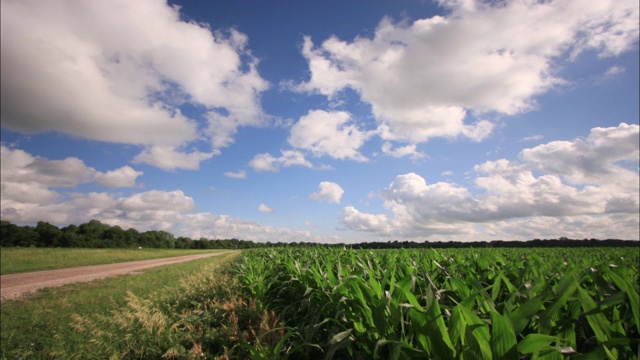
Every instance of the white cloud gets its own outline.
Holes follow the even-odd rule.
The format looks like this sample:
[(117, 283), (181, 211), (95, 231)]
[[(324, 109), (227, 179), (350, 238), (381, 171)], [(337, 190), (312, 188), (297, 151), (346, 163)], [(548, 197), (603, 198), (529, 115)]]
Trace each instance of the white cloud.
[(611, 66), (611, 67), (607, 69), (607, 71), (603, 74), (603, 78), (607, 78), (620, 74), (624, 73), (626, 71), (624, 67), (615, 66)]
[(332, 182), (324, 181), (319, 184), (319, 191), (310, 195), (309, 197), (314, 200), (326, 201), (331, 202), (339, 203), (344, 191), (339, 184)]
[(103, 173), (85, 165), (83, 161), (74, 157), (69, 157), (62, 160), (52, 160), (34, 156), (20, 149), (14, 149), (1, 145), (0, 149), (1, 159), (1, 173), (0, 177), (7, 191), (11, 192), (12, 186), (16, 189), (22, 188), (44, 193), (40, 188), (55, 187), (74, 187), (83, 183), (97, 182), (102, 185), (112, 187), (132, 187), (136, 185), (136, 179), (144, 173), (127, 166), (114, 170)]
[(390, 142), (384, 142), (381, 148), (382, 152), (387, 155), (398, 158), (407, 156), (413, 159), (419, 159), (427, 156), (423, 153), (417, 150), (417, 144), (412, 144), (404, 146), (400, 146), (393, 149), (393, 144)]
[(523, 150), (520, 157), (525, 161), (531, 164), (537, 169), (542, 171), (561, 175), (570, 182), (576, 184), (590, 183), (597, 184), (604, 184), (612, 182), (622, 182), (633, 183), (637, 176), (637, 168), (632, 171), (618, 165), (620, 161), (636, 161), (640, 156), (640, 152), (638, 148), (639, 126), (635, 124), (621, 124), (617, 127), (603, 128), (594, 128), (586, 139), (577, 139), (573, 141), (556, 141)]
[(310, 110), (307, 115), (301, 117), (296, 124), (292, 125), (288, 141), (293, 147), (309, 151), (316, 157), (323, 156), (329, 156), (338, 159), (348, 159), (360, 161), (365, 161), (367, 160), (358, 150), (373, 133), (360, 130), (353, 122), (349, 113), (342, 111), (333, 111), (329, 112), (321, 110)]
[(383, 214), (378, 214), (378, 215), (362, 213), (350, 205), (344, 208), (343, 222), (349, 230), (369, 232), (375, 232), (384, 235), (390, 233), (392, 230), (389, 219)]
[(168, 192), (164, 191), (152, 190), (150, 191), (136, 194), (118, 201), (117, 208), (123, 210), (136, 212), (147, 211), (169, 210), (177, 212), (183, 212), (191, 210), (195, 207), (195, 204), (193, 198), (186, 196), (183, 192), (179, 190)]
[[(558, 217), (539, 217), (515, 219), (483, 224), (481, 229), (488, 239), (531, 239), (533, 233), (538, 238), (552, 238), (567, 237), (575, 239), (606, 239), (612, 237), (631, 240), (638, 238), (638, 214), (604, 214), (602, 215), (585, 215)], [(611, 230), (615, 228), (615, 233)]]
[(258, 154), (248, 164), (254, 171), (261, 172), (266, 171), (273, 172), (277, 172), (281, 167), (300, 166), (311, 168), (314, 166), (307, 160), (301, 152), (293, 150), (281, 150), (281, 156), (277, 158), (268, 153)]
[(181, 169), (198, 170), (202, 161), (207, 160), (220, 153), (219, 149), (206, 153), (198, 151), (194, 151), (189, 153), (181, 152), (170, 146), (154, 146), (146, 149), (135, 157), (132, 162), (137, 164), (144, 163), (166, 170)]
[[(481, 232), (486, 236), (505, 237), (510, 234), (518, 237), (565, 232), (562, 236), (583, 233), (585, 237), (593, 237), (584, 233), (585, 229), (594, 229), (605, 224), (618, 224), (619, 226), (600, 229), (596, 232), (604, 237), (626, 237), (639, 230), (637, 215), (640, 210), (640, 181), (637, 168), (627, 169), (624, 161), (631, 161), (632, 167), (637, 165), (640, 138), (637, 125), (622, 124), (617, 127), (593, 129), (587, 138), (561, 142), (557, 141), (522, 150), (519, 161), (500, 160), (487, 162), (473, 167), (478, 175), (475, 179), (475, 190), (447, 182), (428, 184), (422, 176), (412, 173), (397, 176), (388, 187), (380, 191), (386, 207), (394, 216), (389, 219), (383, 214), (363, 214), (354, 209), (345, 210), (344, 222), (348, 228), (382, 233), (408, 237), (466, 234), (472, 236)], [(527, 222), (531, 225), (524, 227), (521, 234), (516, 229)], [(535, 228), (540, 231), (527, 231)]]
[(53, 203), (58, 200), (59, 196), (57, 192), (51, 190), (46, 186), (40, 184), (29, 182), (6, 182), (4, 179), (0, 185), (1, 191), (0, 198), (2, 202), (3, 215), (6, 208), (12, 208), (11, 203), (24, 204), (48, 204)]
[(242, 170), (241, 171), (235, 172), (226, 172), (223, 174), (227, 177), (239, 179), (245, 179), (246, 177), (246, 171)]
[(278, 160), (269, 153), (257, 154), (251, 161), (247, 164), (254, 169), (252, 170), (259, 172), (268, 171), (272, 172), (276, 172), (280, 169), (273, 164)]
[(472, 124), (467, 123), (468, 114), (498, 113), (511, 115), (528, 111), (536, 106), (535, 97), (565, 82), (555, 74), (557, 64), (567, 58), (573, 59), (585, 51), (593, 50), (601, 57), (618, 55), (636, 46), (638, 35), (638, 2), (633, 0), (585, 2), (580, 0), (543, 2), (515, 1), (495, 3), (476, 1), (444, 1), (440, 3), (450, 14), (408, 22), (394, 23), (388, 18), (382, 20), (371, 38), (360, 36), (348, 42), (332, 36), (317, 46), (306, 36), (301, 51), (309, 63), (310, 77), (308, 81), (292, 86), (295, 90), (321, 94), (333, 98), (348, 87), (358, 93), (361, 100), (371, 105), (372, 112), (378, 123), (378, 132), (383, 139), (417, 143), (436, 137), (466, 136), (479, 142), (491, 132), (493, 125), (485, 120)]
[(263, 203), (259, 205), (258, 210), (261, 212), (267, 213), (271, 213), (275, 211), (274, 210)]
[(528, 136), (523, 138), (522, 141), (536, 141), (541, 140), (545, 137), (542, 135), (531, 135), (533, 136)]
[(199, 213), (195, 214), (187, 214), (180, 217), (181, 225), (180, 229), (176, 229), (176, 233), (181, 233), (192, 238), (197, 239), (201, 237), (212, 239), (226, 239), (233, 238), (265, 242), (265, 241), (276, 242), (336, 242), (331, 238), (327, 238), (315, 235), (308, 231), (303, 231), (263, 225), (255, 222), (242, 220), (233, 218), (226, 215), (218, 215), (207, 213)]
[[(1, 1), (1, 88), (3, 98), (1, 112), (3, 127), (27, 133), (57, 131), (94, 140), (142, 145), (146, 149), (137, 159), (164, 168), (171, 168), (179, 163), (161, 161), (155, 156), (157, 147), (176, 149), (206, 136), (214, 149), (228, 145), (238, 126), (256, 126), (265, 123), (258, 95), (269, 86), (256, 71), (257, 61), (246, 48), (248, 38), (235, 30), (213, 33), (208, 28), (195, 23), (181, 21), (178, 8), (169, 6), (161, 0), (144, 0), (135, 2), (123, 1), (96, 2), (56, 1), (43, 3), (39, 1)], [(203, 106), (209, 113), (209, 128), (199, 132), (201, 125), (181, 114), (177, 106), (185, 102)], [(184, 155), (189, 163), (187, 168), (198, 168), (194, 163), (209, 158), (198, 152)]]
[(131, 187), (135, 186), (135, 181), (137, 177), (143, 175), (143, 171), (137, 171), (129, 166), (123, 166), (121, 168), (103, 173), (96, 174), (96, 178), (97, 182), (104, 186), (113, 187)]
[(282, 166), (286, 167), (295, 166), (302, 166), (310, 168), (314, 167), (310, 162), (306, 160), (304, 156), (301, 152), (293, 150), (281, 150), (282, 156), (276, 160), (283, 165)]

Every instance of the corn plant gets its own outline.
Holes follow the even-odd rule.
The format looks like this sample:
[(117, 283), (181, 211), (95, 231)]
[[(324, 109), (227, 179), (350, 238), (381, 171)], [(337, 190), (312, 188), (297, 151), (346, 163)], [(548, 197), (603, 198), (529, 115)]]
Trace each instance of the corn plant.
[(246, 292), (270, 310), (279, 314), (287, 329), (286, 342), (278, 356), (285, 358), (418, 359), (518, 359), (524, 357), (535, 359), (637, 359), (639, 334), (638, 254), (630, 257), (620, 249), (584, 249), (525, 249), (394, 250), (302, 249), (264, 249), (245, 252), (236, 273)]

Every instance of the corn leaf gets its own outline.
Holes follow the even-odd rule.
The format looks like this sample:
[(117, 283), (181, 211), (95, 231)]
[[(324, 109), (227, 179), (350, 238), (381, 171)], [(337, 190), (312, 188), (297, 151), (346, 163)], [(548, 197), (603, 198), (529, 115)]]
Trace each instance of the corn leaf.
[(611, 324), (607, 319), (587, 291), (580, 287), (578, 290), (579, 297), (588, 322), (592, 330), (594, 331), (596, 338), (599, 342), (604, 342), (610, 339), (610, 334)]
[(506, 316), (502, 315), (495, 311), (491, 312), (492, 326), (492, 330), (490, 342), (493, 355), (494, 358), (508, 360), (512, 359), (516, 360), (518, 359), (517, 344), (516, 338), (510, 321)]
[(627, 295), (636, 325), (636, 329), (640, 334), (640, 294), (633, 290), (633, 286), (613, 271), (607, 268), (603, 270), (620, 289)]
[(510, 319), (512, 323), (515, 334), (520, 334), (528, 324), (531, 318), (539, 312), (543, 304), (540, 298), (536, 297), (529, 300), (523, 304), (511, 313)]
[(457, 329), (458, 335), (462, 340), (463, 345), (468, 345), (471, 350), (481, 359), (492, 359), (492, 353), (488, 325), (484, 322), (475, 314), (461, 305), (457, 305), (452, 312), (452, 324), (454, 321), (453, 317), (457, 318)]
[(538, 352), (552, 350), (556, 350), (556, 347), (551, 345), (559, 342), (559, 337), (550, 335), (536, 333), (528, 334), (528, 335), (518, 343), (517, 347), (519, 354), (533, 354)]

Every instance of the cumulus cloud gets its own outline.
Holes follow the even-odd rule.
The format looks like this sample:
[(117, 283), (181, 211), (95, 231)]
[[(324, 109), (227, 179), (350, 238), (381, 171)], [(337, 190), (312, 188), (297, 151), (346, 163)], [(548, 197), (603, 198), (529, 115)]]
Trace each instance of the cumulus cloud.
[(304, 156), (301, 152), (293, 150), (283, 150), (280, 157), (277, 158), (268, 153), (258, 154), (248, 164), (255, 172), (262, 172), (266, 171), (271, 172), (275, 172), (279, 171), (281, 167), (300, 166), (311, 168), (313, 168), (313, 166)]
[(101, 173), (96, 173), (95, 177), (97, 182), (104, 186), (113, 187), (132, 187), (136, 185), (135, 181), (137, 177), (143, 175), (143, 171), (137, 171), (129, 166), (124, 166), (118, 169)]
[(172, 211), (181, 212), (192, 210), (195, 206), (193, 198), (186, 196), (183, 192), (179, 190), (168, 192), (164, 191), (152, 190), (150, 191), (136, 194), (118, 201), (117, 208), (129, 211), (143, 211), (163, 209), (171, 209)]
[(223, 174), (227, 177), (239, 179), (245, 179), (246, 177), (246, 171), (242, 170), (241, 171), (235, 172), (226, 172)]
[(584, 139), (577, 139), (573, 141), (556, 141), (523, 150), (521, 154), (521, 159), (533, 165), (539, 170), (560, 175), (573, 184), (591, 183), (596, 184), (600, 183), (625, 181), (632, 182), (637, 178), (637, 173), (619, 166), (620, 161), (636, 161), (640, 156), (638, 148), (639, 126), (634, 124), (621, 124), (617, 127), (603, 128), (599, 127), (592, 129), (588, 137)]
[(364, 161), (368, 160), (358, 150), (372, 134), (371, 132), (363, 131), (353, 122), (350, 114), (343, 111), (333, 111), (329, 112), (321, 110), (310, 110), (307, 115), (303, 116), (292, 127), (288, 141), (293, 147), (309, 151), (316, 157), (323, 156), (328, 156), (338, 159), (348, 159), (360, 161)]
[(481, 230), (490, 239), (530, 239), (533, 233), (538, 238), (552, 238), (567, 237), (577, 239), (606, 239), (612, 237), (612, 230), (615, 229), (614, 237), (622, 239), (638, 239), (638, 214), (601, 214), (599, 215), (581, 215), (558, 217), (542, 217), (520, 218), (482, 224)]
[[(144, 173), (127, 166), (105, 172), (101, 172), (85, 165), (83, 161), (75, 157), (71, 157), (61, 160), (52, 160), (33, 156), (25, 151), (18, 149), (13, 149), (0, 145), (0, 212), (3, 220), (25, 223), (34, 223), (41, 220), (62, 224), (67, 220), (76, 216), (89, 217), (96, 212), (89, 211), (86, 207), (91, 206), (109, 208), (115, 206), (115, 202), (92, 193), (87, 195), (67, 194), (59, 192), (57, 188), (68, 189), (81, 184), (94, 182), (107, 187), (136, 187), (136, 179)], [(82, 198), (88, 199), (83, 203), (77, 199)]]
[(417, 150), (417, 144), (412, 144), (404, 146), (399, 146), (394, 148), (392, 142), (384, 142), (381, 148), (382, 152), (387, 155), (398, 158), (407, 156), (413, 159), (418, 159), (426, 157), (425, 154)]
[(83, 161), (74, 157), (69, 157), (62, 160), (53, 160), (34, 156), (20, 149), (14, 149), (1, 145), (0, 149), (1, 159), (1, 179), (8, 192), (13, 186), (17, 188), (24, 187), (36, 188), (57, 187), (74, 187), (83, 183), (97, 182), (102, 185), (110, 187), (132, 187), (136, 185), (135, 180), (144, 173), (127, 166), (103, 173), (85, 165)]
[(422, 142), (434, 137), (467, 137), (478, 142), (491, 133), (494, 124), (484, 119), (470, 124), (468, 114), (479, 115), (489, 113), (512, 115), (528, 111), (536, 106), (536, 97), (565, 82), (555, 71), (561, 61), (574, 59), (586, 51), (593, 50), (601, 57), (616, 56), (637, 46), (639, 5), (633, 0), (611, 0), (586, 3), (580, 0), (540, 2), (514, 0), (496, 3), (480, 1), (443, 1), (439, 3), (448, 11), (447, 15), (397, 23), (386, 17), (381, 21), (372, 37), (359, 36), (350, 41), (331, 37), (316, 46), (310, 37), (305, 37), (301, 52), (308, 62), (310, 74), (308, 81), (292, 85), (293, 90), (320, 94), (333, 98), (347, 88), (356, 91), (361, 100), (371, 105), (372, 112), (378, 124), (378, 133), (383, 139), (415, 143)]
[(604, 79), (624, 73), (627, 70), (623, 67), (617, 66), (611, 66), (611, 67), (607, 69), (607, 70), (602, 76), (602, 78), (606, 78)]
[(259, 205), (258, 210), (261, 212), (268, 213), (272, 213), (274, 210), (263, 203)]
[(389, 220), (385, 214), (376, 214), (378, 215), (362, 213), (352, 206), (345, 207), (342, 221), (349, 230), (369, 232), (375, 232), (383, 235), (391, 233), (392, 228)]
[[(214, 150), (230, 144), (238, 126), (256, 126), (265, 123), (259, 97), (269, 84), (256, 72), (257, 61), (247, 49), (248, 38), (238, 31), (214, 32), (202, 25), (181, 20), (179, 10), (159, 0), (93, 2), (59, 1), (51, 2), (6, 0), (1, 2), (1, 89), (3, 96), (1, 111), (2, 126), (25, 133), (56, 131), (94, 140), (141, 145), (145, 149), (135, 160), (166, 169), (185, 167), (191, 169), (197, 168), (197, 163), (212, 156), (212, 152), (181, 154), (186, 166), (177, 161), (163, 161), (159, 153), (177, 150), (204, 135)], [(179, 112), (178, 106), (187, 102), (207, 110), (206, 125)], [(173, 154), (172, 159), (177, 160), (180, 156)]]
[(203, 237), (211, 239), (223, 239), (234, 238), (265, 242), (298, 242), (302, 241), (309, 242), (336, 242), (334, 238), (315, 235), (308, 231), (295, 230), (287, 228), (270, 226), (261, 224), (255, 222), (237, 219), (224, 215), (217, 215), (209, 213), (199, 213), (195, 214), (187, 214), (180, 217), (182, 230), (177, 231), (193, 238), (198, 238)]
[[(601, 237), (624, 236), (638, 232), (637, 214), (640, 209), (640, 181), (637, 169), (639, 142), (638, 125), (621, 124), (617, 127), (594, 128), (587, 138), (560, 142), (552, 142), (521, 151), (519, 162), (503, 159), (485, 162), (474, 167), (476, 174), (474, 189), (447, 182), (428, 184), (422, 176), (412, 173), (397, 176), (388, 187), (380, 191), (385, 206), (393, 216), (362, 213), (351, 207), (345, 209), (343, 221), (349, 229), (410, 237), (421, 236), (475, 234), (482, 228), (484, 233), (495, 236), (520, 235), (515, 229), (526, 222), (539, 229), (555, 224), (554, 231), (566, 231), (564, 236), (585, 231), (578, 224), (588, 224), (590, 229), (607, 224), (620, 224), (618, 228), (607, 227), (609, 233)], [(546, 231), (524, 231), (527, 234), (542, 234)], [(631, 161), (637, 168), (629, 169), (625, 161)], [(607, 233), (601, 229), (598, 233)]]
[(166, 170), (179, 169), (198, 170), (202, 161), (207, 160), (220, 153), (218, 149), (211, 152), (206, 153), (198, 151), (194, 151), (189, 153), (181, 152), (170, 146), (154, 146), (144, 150), (133, 159), (132, 162), (137, 164), (144, 163)]
[(309, 197), (314, 200), (326, 201), (330, 202), (339, 203), (344, 191), (340, 185), (333, 182), (324, 181), (319, 184), (319, 191), (310, 195)]
[(538, 141), (543, 139), (545, 137), (542, 135), (533, 135), (522, 138), (522, 141)]

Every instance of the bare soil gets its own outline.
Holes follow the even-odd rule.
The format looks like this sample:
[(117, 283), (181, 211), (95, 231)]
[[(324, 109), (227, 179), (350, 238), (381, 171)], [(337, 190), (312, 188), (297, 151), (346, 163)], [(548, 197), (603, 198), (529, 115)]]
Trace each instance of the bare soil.
[(71, 283), (84, 282), (89, 282), (94, 280), (126, 274), (132, 274), (142, 270), (160, 266), (170, 265), (193, 260), (214, 256), (224, 255), (232, 251), (227, 251), (223, 252), (156, 259), (101, 265), (78, 267), (63, 269), (4, 275), (0, 276), (0, 297), (2, 300), (9, 299), (14, 299), (26, 294), (42, 288), (52, 287), (56, 287)]

